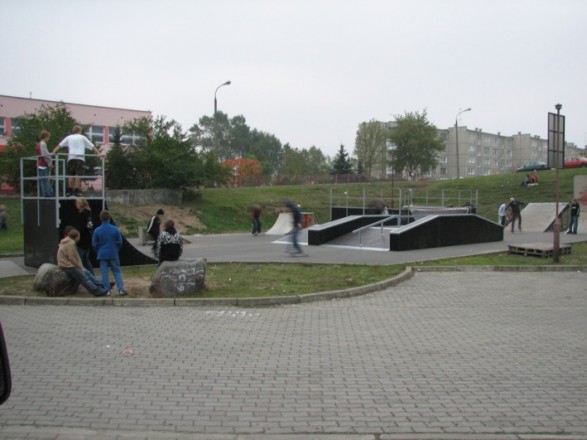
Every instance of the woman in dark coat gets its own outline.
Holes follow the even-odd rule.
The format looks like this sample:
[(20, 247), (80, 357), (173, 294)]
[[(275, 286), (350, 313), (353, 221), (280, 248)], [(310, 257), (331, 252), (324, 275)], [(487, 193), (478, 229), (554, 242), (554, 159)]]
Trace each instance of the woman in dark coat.
[(159, 265), (164, 261), (177, 261), (182, 254), (183, 248), (183, 240), (181, 236), (175, 228), (175, 224), (173, 220), (170, 219), (165, 222), (162, 230), (159, 235), (156, 243), (155, 254), (158, 259)]
[(84, 268), (94, 274), (93, 268), (90, 259), (90, 254), (92, 241), (93, 223), (92, 212), (90, 207), (86, 198), (82, 197), (78, 197), (75, 202), (77, 211), (73, 226), (80, 232), (80, 238), (76, 245)]

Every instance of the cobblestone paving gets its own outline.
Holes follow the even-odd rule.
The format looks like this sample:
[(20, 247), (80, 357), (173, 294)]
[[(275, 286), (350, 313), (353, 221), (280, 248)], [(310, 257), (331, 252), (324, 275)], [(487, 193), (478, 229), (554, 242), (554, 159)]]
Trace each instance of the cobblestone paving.
[(104, 307), (2, 306), (0, 317), (7, 338), (13, 373), (13, 395), (0, 410), (0, 438), (9, 438), (21, 429), (23, 438), (49, 438), (53, 428), (147, 432), (183, 435), (280, 434), (358, 434), (357, 438), (465, 438), (485, 435), (498, 438), (520, 438), (525, 435), (568, 436), (587, 439), (587, 278), (584, 273), (549, 273), (451, 272), (417, 274), (414, 278), (388, 290), (351, 299), (269, 308), (241, 309), (161, 307), (129, 308)]

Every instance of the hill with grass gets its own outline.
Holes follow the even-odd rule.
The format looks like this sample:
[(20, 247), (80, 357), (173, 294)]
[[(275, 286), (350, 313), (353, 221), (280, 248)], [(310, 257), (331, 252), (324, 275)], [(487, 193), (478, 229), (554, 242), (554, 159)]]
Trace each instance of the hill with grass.
[[(181, 207), (169, 207), (168, 211), (180, 219), (180, 228), (184, 234), (211, 234), (250, 231), (249, 207), (261, 203), (265, 208), (262, 215), (263, 229), (267, 230), (275, 221), (282, 208), (282, 202), (288, 198), (301, 205), (302, 211), (313, 212), (320, 224), (330, 220), (330, 206), (373, 206), (377, 200), (382, 200), (388, 207), (398, 207), (400, 193), (410, 189), (417, 194), (443, 195), (445, 205), (461, 206), (466, 197), (474, 197), (478, 215), (496, 221), (498, 206), (512, 196), (525, 203), (555, 202), (556, 170), (540, 171), (538, 186), (524, 187), (520, 185), (524, 176), (521, 172), (456, 180), (410, 182), (406, 181), (336, 184), (330, 185), (326, 184), (235, 188), (208, 188), (186, 195)], [(20, 224), (20, 208), (19, 199), (2, 197), (0, 203), (7, 206), (9, 228), (0, 245), (0, 253), (22, 252), (22, 228)], [(138, 227), (146, 225), (146, 213), (131, 206), (121, 205), (110, 205), (115, 220), (128, 237), (137, 236)], [(560, 203), (568, 203), (573, 197), (574, 176), (587, 174), (587, 169), (568, 169), (559, 171), (560, 181)]]

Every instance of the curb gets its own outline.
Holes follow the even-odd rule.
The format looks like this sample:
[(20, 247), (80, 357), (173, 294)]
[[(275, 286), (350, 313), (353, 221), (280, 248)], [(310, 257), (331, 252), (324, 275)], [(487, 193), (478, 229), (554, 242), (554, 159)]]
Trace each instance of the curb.
[(48, 297), (0, 296), (0, 305), (42, 305), (65, 306), (111, 306), (134, 307), (217, 307), (268, 307), (282, 305), (306, 303), (353, 297), (378, 291), (395, 285), (414, 276), (414, 272), (411, 267), (407, 267), (404, 271), (395, 277), (372, 284), (341, 290), (321, 292), (301, 295), (248, 298), (158, 298), (152, 299), (107, 297), (109, 298), (84, 298)]
[(371, 284), (347, 289), (299, 295), (266, 297), (232, 298), (156, 298), (152, 299), (142, 298), (113, 297), (103, 298), (32, 297), (16, 296), (0, 296), (0, 305), (42, 305), (65, 306), (93, 306), (146, 307), (267, 307), (325, 301), (355, 297), (383, 290), (396, 285), (411, 278), (418, 272), (537, 272), (587, 272), (587, 266), (572, 265), (570, 266), (427, 266), (417, 267), (407, 266), (403, 272), (392, 278)]

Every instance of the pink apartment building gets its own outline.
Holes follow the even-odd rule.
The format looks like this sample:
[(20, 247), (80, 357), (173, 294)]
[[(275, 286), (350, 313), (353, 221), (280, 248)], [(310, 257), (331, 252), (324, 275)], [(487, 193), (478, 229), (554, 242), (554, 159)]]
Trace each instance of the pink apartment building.
[[(143, 117), (151, 118), (151, 111), (145, 111), (62, 102), (70, 110), (72, 117), (82, 125), (84, 134), (96, 144), (107, 148), (113, 138), (115, 126), (120, 126), (135, 119)], [(18, 117), (35, 113), (43, 106), (53, 107), (61, 102), (53, 101), (0, 95), (0, 152), (7, 147), (10, 136), (18, 130)], [(134, 143), (134, 133), (123, 133), (122, 143)], [(14, 191), (6, 183), (2, 183), (0, 193)], [(102, 187), (101, 177), (93, 182), (94, 189), (98, 190)], [(60, 142), (56, 138), (53, 142)]]
[[(135, 110), (62, 102), (70, 111), (73, 118), (77, 120), (83, 127), (84, 134), (96, 144), (108, 145), (112, 139), (114, 128), (118, 125), (122, 125), (137, 118), (145, 117), (150, 118), (153, 114), (149, 111)], [(0, 95), (0, 152), (8, 143), (8, 139), (18, 128), (18, 117), (34, 113), (40, 109), (43, 105), (51, 107), (61, 103), (57, 101), (53, 101)], [(131, 143), (131, 139), (127, 139), (123, 138), (123, 143)], [(132, 138), (132, 135), (126, 135), (127, 138)]]

